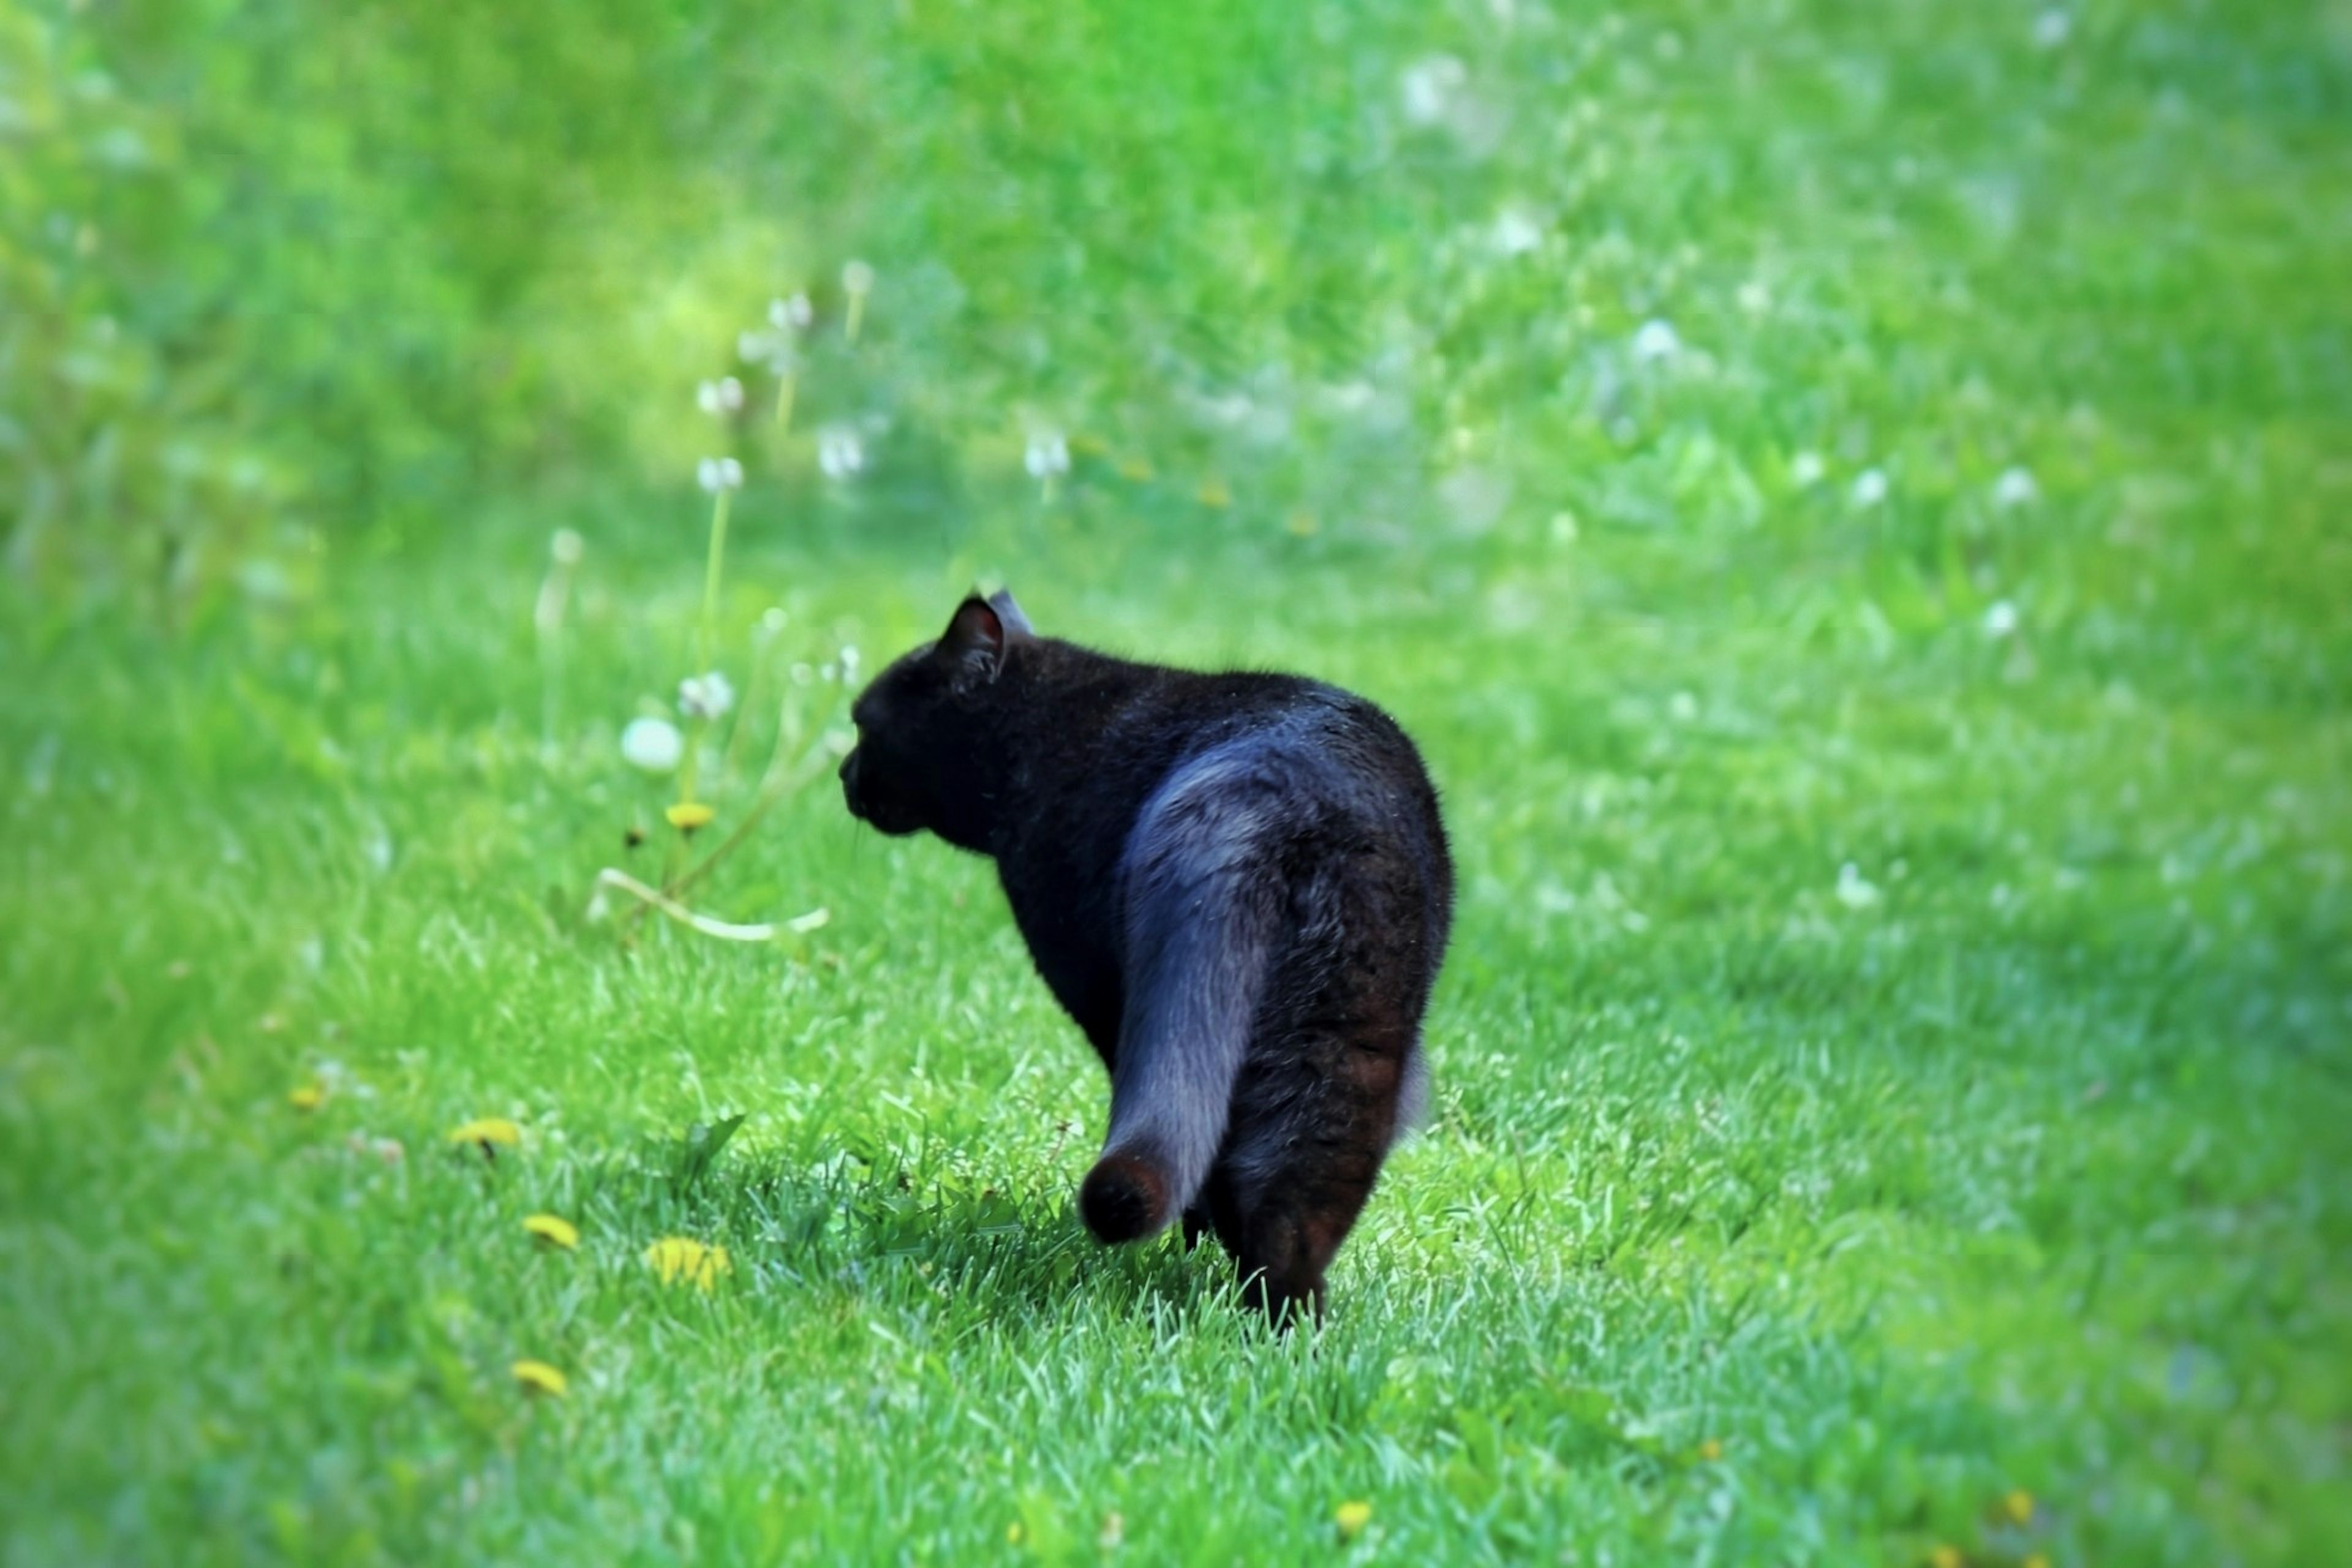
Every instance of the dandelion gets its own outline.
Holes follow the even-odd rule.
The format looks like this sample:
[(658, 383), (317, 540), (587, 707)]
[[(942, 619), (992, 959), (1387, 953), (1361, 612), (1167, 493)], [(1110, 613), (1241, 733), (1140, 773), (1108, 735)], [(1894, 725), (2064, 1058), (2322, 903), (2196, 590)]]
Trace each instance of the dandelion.
[(686, 1281), (707, 1292), (713, 1289), (719, 1277), (731, 1273), (731, 1264), (726, 1249), (688, 1237), (674, 1237), (658, 1239), (648, 1247), (643, 1257), (665, 1285)]
[(478, 1147), (487, 1159), (495, 1160), (498, 1147), (518, 1147), (521, 1139), (520, 1128), (513, 1121), (502, 1118), (486, 1118), (468, 1121), (451, 1130), (446, 1135), (446, 1142), (453, 1146), (462, 1147), (469, 1145)]
[(620, 745), (623, 756), (630, 764), (650, 773), (666, 774), (677, 768), (684, 753), (684, 739), (679, 730), (667, 720), (656, 718), (641, 718), (632, 721), (622, 731)]
[(2002, 1511), (2010, 1521), (2021, 1529), (2032, 1523), (2035, 1511), (2035, 1500), (2031, 1493), (2023, 1489), (2014, 1489), (2006, 1494), (2002, 1500)]
[(755, 327), (739, 332), (737, 345), (739, 358), (745, 363), (766, 369), (771, 374), (788, 378), (797, 364), (797, 352), (793, 337), (787, 332)]
[(1341, 1540), (1352, 1540), (1363, 1531), (1371, 1518), (1372, 1509), (1368, 1500), (1347, 1500), (1337, 1508), (1335, 1519)]
[(288, 1092), (287, 1102), (296, 1110), (307, 1113), (315, 1111), (322, 1106), (327, 1098), (327, 1089), (321, 1085), (314, 1081), (299, 1085)]
[(1068, 472), (1070, 465), (1070, 454), (1065, 438), (1059, 432), (1048, 430), (1029, 437), (1024, 460), (1024, 468), (1031, 477), (1048, 483), (1054, 476)]
[(739, 461), (731, 457), (702, 458), (698, 465), (697, 480), (700, 489), (715, 497), (724, 495), (740, 488), (743, 481), (743, 471)]
[(534, 1213), (524, 1219), (523, 1227), (526, 1233), (543, 1243), (563, 1250), (575, 1250), (579, 1238), (579, 1229), (572, 1223), (553, 1215)]
[(814, 310), (811, 301), (804, 291), (796, 291), (791, 296), (772, 300), (768, 311), (768, 318), (772, 327), (782, 332), (805, 331), (814, 321)]
[(1874, 467), (1864, 470), (1855, 478), (1850, 493), (1853, 505), (1864, 510), (1877, 507), (1886, 499), (1890, 488), (1888, 479), (1883, 470)]
[(744, 392), (740, 381), (731, 375), (717, 380), (706, 380), (699, 383), (697, 391), (697, 404), (701, 412), (715, 416), (725, 416), (740, 411), (744, 404)]
[(1825, 475), (1826, 466), (1820, 455), (1811, 450), (1802, 450), (1793, 455), (1789, 466), (1789, 478), (1792, 485), (1801, 489), (1808, 488), (1819, 482)]
[(1197, 498), (1202, 505), (1216, 510), (1223, 510), (1231, 506), (1233, 498), (1229, 488), (1221, 479), (1212, 479), (1203, 482), (1199, 488)]
[(1414, 63), (1402, 73), (1400, 81), (1405, 116), (1410, 122), (1420, 125), (1434, 125), (1445, 120), (1455, 98), (1467, 83), (1468, 69), (1458, 58), (1443, 54), (1431, 56)]
[(1711, 1463), (1721, 1460), (1724, 1451), (1723, 1444), (1716, 1438), (1707, 1438), (1699, 1445), (1698, 1455), (1702, 1460)]
[(2035, 20), (2032, 35), (2034, 43), (2044, 50), (2055, 49), (2066, 43), (2071, 34), (2072, 22), (2068, 13), (2053, 8), (2043, 12)]
[(526, 1394), (535, 1396), (562, 1397), (567, 1394), (568, 1381), (562, 1372), (546, 1362), (526, 1358), (512, 1363), (510, 1373)]
[(843, 682), (846, 684), (854, 681), (861, 665), (862, 657), (856, 645), (845, 645), (839, 651), (837, 658)]
[(838, 481), (846, 479), (864, 470), (866, 460), (862, 441), (855, 429), (845, 426), (835, 425), (825, 427), (818, 433), (817, 456), (820, 469), (827, 479)]
[(1997, 639), (2004, 638), (2013, 635), (2019, 625), (2019, 612), (2012, 602), (2003, 598), (1988, 607), (1983, 621), (1983, 630), (1988, 637)]
[(710, 670), (701, 675), (687, 677), (679, 682), (677, 702), (681, 713), (689, 720), (707, 721), (724, 717), (735, 705), (736, 696), (730, 681), (719, 670)]
[(555, 565), (568, 568), (578, 565), (584, 553), (584, 540), (577, 531), (566, 528), (557, 530), (551, 537), (550, 546), (551, 559)]
[(1875, 907), (1884, 900), (1881, 889), (1863, 877), (1854, 862), (1847, 861), (1841, 866), (1835, 888), (1835, 895), (1839, 902), (1848, 909), (1859, 910)]
[(1672, 359), (1681, 353), (1682, 343), (1673, 325), (1662, 319), (1653, 319), (1639, 328), (1633, 341), (1632, 351), (1636, 363), (1654, 363)]
[(1517, 257), (1538, 249), (1543, 238), (1543, 229), (1536, 220), (1522, 209), (1512, 207), (1502, 211), (1496, 219), (1491, 231), (1491, 240), (1496, 251), (1506, 258)]
[(845, 339), (854, 343), (857, 337), (866, 298), (874, 287), (876, 275), (873, 268), (864, 261), (854, 259), (845, 265), (842, 274), (842, 284), (849, 299), (845, 331)]
[(682, 833), (689, 836), (698, 829), (709, 824), (715, 818), (715, 810), (708, 805), (699, 802), (687, 801), (674, 804), (665, 808), (665, 816), (671, 825)]
[(2010, 467), (2000, 475), (1993, 487), (1992, 497), (1995, 505), (2005, 510), (2011, 510), (2033, 503), (2039, 497), (2039, 488), (2032, 473), (2021, 467)]
[(1939, 1544), (1930, 1552), (1928, 1561), (1932, 1568), (1965, 1568), (1965, 1556), (1958, 1549), (1948, 1544)]
[(1155, 477), (1155, 470), (1148, 459), (1140, 457), (1131, 457), (1119, 463), (1119, 471), (1122, 477), (1135, 483), (1147, 483)]

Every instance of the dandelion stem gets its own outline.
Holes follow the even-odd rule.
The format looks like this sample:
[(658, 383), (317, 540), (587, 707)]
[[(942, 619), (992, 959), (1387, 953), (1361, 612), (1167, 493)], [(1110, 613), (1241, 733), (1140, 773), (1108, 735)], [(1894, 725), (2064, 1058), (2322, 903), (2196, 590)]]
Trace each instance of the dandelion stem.
[(789, 369), (780, 374), (774, 423), (780, 432), (789, 429), (796, 395), (796, 374)]
[(724, 921), (700, 914), (614, 867), (601, 869), (597, 877), (597, 887), (615, 889), (701, 933), (724, 940), (747, 942), (773, 942), (782, 932), (811, 930), (824, 923), (823, 910), (814, 910), (791, 921), (778, 923), (741, 924)]
[(730, 490), (720, 489), (715, 495), (707, 558), (705, 590), (697, 659), (698, 673), (709, 668), (716, 637), (717, 614), (730, 506)]

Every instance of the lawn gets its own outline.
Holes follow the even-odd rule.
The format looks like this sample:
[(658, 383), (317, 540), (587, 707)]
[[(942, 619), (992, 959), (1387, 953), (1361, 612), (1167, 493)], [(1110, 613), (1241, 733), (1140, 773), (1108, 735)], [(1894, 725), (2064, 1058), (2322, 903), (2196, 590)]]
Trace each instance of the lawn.
[[(0, 250), (48, 313), (0, 325), (0, 477), (20, 482), (1, 598), (0, 1562), (1447, 1561), (2133, 1564), (2352, 1561), (2352, 27), (2322, 5), (1441, 6), (623, 5), (550, 24), (489, 5), (38, 6), (0, 29), (26, 160), (0, 180), (0, 214), (71, 213)], [(1463, 896), (1429, 1030), (1434, 1104), (1339, 1258), (1325, 1326), (1279, 1338), (1239, 1310), (1221, 1257), (1093, 1243), (1074, 1209), (1108, 1100), (1096, 1059), (1034, 974), (985, 862), (853, 823), (824, 766), (854, 682), (937, 628), (973, 583), (1010, 584), (1042, 632), (1168, 662), (1302, 669), (1374, 697), (1420, 741), (1445, 797)], [(742, 699), (703, 739), (691, 838), (665, 819), (681, 784), (625, 762), (619, 735), (709, 667)], [(602, 868), (659, 882), (750, 819), (771, 754), (811, 767), (685, 900), (772, 940), (719, 941), (596, 888)], [(708, 612), (706, 454), (743, 467)], [(739, 354), (740, 329), (793, 344), (789, 420), (771, 361)], [(698, 411), (697, 381), (733, 374), (748, 406)], [(770, 300), (807, 289), (808, 325), (763, 329)], [(725, 1250), (665, 1271), (675, 1239)]]

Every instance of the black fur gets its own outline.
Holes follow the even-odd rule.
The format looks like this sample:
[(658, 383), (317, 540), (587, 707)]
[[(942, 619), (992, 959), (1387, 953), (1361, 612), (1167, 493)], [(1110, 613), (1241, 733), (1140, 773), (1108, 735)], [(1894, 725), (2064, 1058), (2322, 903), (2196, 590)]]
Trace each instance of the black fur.
[(911, 651), (881, 674), (855, 705), (860, 740), (840, 771), (849, 811), (887, 834), (925, 831), (992, 858), (1041, 974), (1110, 1068), (1113, 1104), (1103, 1153), (1079, 1194), (1086, 1224), (1106, 1242), (1141, 1238), (1183, 1216), (1188, 1238), (1211, 1228), (1238, 1260), (1250, 1295), (1278, 1322), (1324, 1300), (1324, 1271), (1369, 1194), (1387, 1151), (1425, 1098), (1419, 1029), (1451, 924), (1452, 870), (1434, 792), (1409, 739), (1373, 704), (1331, 687), (1284, 674), (1188, 672), (1122, 660), (1034, 634), (1007, 595), (965, 600), (939, 641)]

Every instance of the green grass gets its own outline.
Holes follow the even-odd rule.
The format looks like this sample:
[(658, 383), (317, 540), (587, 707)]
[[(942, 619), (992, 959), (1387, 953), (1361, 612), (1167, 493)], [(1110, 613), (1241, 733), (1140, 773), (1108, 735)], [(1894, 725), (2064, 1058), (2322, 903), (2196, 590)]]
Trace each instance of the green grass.
[[(1801, 5), (1608, 15), (1519, 4), (1517, 21), (1385, 4), (1292, 21), (1253, 6), (664, 12), (644, 58), (565, 45), (541, 106), (480, 81), (408, 129), (423, 165), (477, 137), (478, 228), (415, 239), (417, 267), (472, 265), (518, 305), (480, 340), (522, 354), (499, 428), (548, 427), (528, 461), (501, 446), (463, 513), (379, 476), (365, 517), (289, 510), (236, 590), (192, 599), (17, 580), (1, 597), (0, 1558), (97, 1561), (1504, 1561), (2272, 1563), (2352, 1560), (2352, 67), (2340, 8), (2093, 5), (2044, 48), (2031, 8)], [(1045, 631), (1171, 661), (1298, 668), (1372, 694), (1420, 737), (1448, 801), (1463, 900), (1430, 1030), (1437, 1101), (1339, 1258), (1325, 1329), (1276, 1340), (1234, 1308), (1222, 1258), (1092, 1244), (1071, 1204), (1103, 1119), (1100, 1068), (1034, 976), (984, 862), (859, 830), (824, 783), (787, 802), (697, 901), (734, 921), (830, 911), (821, 930), (761, 947), (584, 918), (597, 868), (659, 868), (663, 789), (622, 766), (616, 731), (687, 674), (702, 588), (691, 389), (777, 287), (775, 232), (822, 287), (802, 427), (877, 413), (866, 476), (822, 481), (806, 435), (744, 434), (720, 661), (745, 685), (759, 613), (789, 611), (771, 674), (821, 717), (840, 646), (877, 661), (929, 634), (974, 578), (1005, 578)], [(712, 85), (646, 109), (699, 172), (658, 230), (652, 128), (595, 128), (614, 206), (560, 184), (517, 214), (499, 137), (605, 112), (634, 70)], [(551, 735), (530, 612), (554, 527), (587, 535)], [(669, 1234), (727, 1247), (734, 1270), (709, 1294), (660, 1285), (641, 1254)], [(1049, 500), (1019, 470), (1024, 420), (1097, 438)], [(1443, 50), (1475, 89), (1413, 127), (1399, 79)], [(856, 254), (881, 276), (861, 343), (841, 343), (832, 269)], [(473, 1116), (513, 1117), (524, 1142), (489, 1163), (443, 1138)], [(688, 1129), (740, 1111), (743, 1129), (698, 1177), (678, 1171)], [(567, 1373), (566, 1398), (525, 1399), (507, 1368), (528, 1355)], [(537, 1249), (521, 1220), (544, 1210), (581, 1226), (576, 1254)], [(740, 814), (771, 719), (710, 798)], [(504, 224), (554, 258), (493, 268)], [(498, 436), (451, 421), (425, 468)], [(1654, 318), (1685, 347), (1650, 364), (1631, 345)]]

